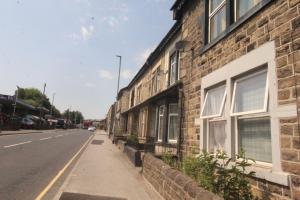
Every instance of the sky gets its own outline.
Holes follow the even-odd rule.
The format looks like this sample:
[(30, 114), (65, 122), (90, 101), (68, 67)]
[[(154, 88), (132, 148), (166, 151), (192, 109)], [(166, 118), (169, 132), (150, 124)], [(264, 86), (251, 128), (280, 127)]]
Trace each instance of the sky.
[(34, 87), (42, 90), (46, 82), (46, 95), (51, 99), (54, 92), (55, 94), (54, 105), (62, 112), (69, 108), (81, 111), (86, 119), (101, 119), (105, 117), (110, 105), (115, 101), (117, 88), (118, 60), (117, 55), (122, 55), (122, 67), (120, 88), (125, 87), (141, 67), (149, 55), (159, 43), (174, 23), (170, 9), (174, 0), (36, 0), (1, 0), (0, 7), (0, 94), (13, 95), (17, 85), (23, 88)]

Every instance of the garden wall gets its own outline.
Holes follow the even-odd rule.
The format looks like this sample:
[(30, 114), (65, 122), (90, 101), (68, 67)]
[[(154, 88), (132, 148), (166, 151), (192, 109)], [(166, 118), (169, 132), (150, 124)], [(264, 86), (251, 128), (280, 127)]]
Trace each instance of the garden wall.
[(198, 185), (194, 180), (175, 169), (166, 164), (161, 160), (148, 153), (144, 155), (143, 164), (143, 175), (153, 186), (166, 200), (221, 200), (222, 198), (208, 191), (207, 191), (200, 187)]

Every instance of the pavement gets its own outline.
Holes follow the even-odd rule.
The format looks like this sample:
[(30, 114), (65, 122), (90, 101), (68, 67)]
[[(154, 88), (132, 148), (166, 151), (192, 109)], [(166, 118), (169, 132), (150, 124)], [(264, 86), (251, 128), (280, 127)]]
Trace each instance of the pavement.
[(12, 131), (2, 131), (0, 132), (0, 136), (5, 135), (14, 135), (25, 134), (38, 133), (42, 133), (45, 131), (41, 130), (24, 130), (20, 129), (22, 130)]
[(18, 134), (5, 135), (0, 137), (0, 200), (32, 200), (36, 198), (70, 160), (82, 147), (92, 135), (91, 133), (85, 130), (51, 130), (38, 133)]
[(111, 140), (109, 140), (107, 134), (103, 131), (98, 131), (79, 159), (54, 198), (54, 200), (77, 200), (81, 199), (88, 200), (92, 199), (99, 200), (143, 200), (161, 200), (163, 199), (147, 181), (143, 177), (140, 172), (141, 168), (134, 167), (129, 161), (125, 154), (112, 144)]

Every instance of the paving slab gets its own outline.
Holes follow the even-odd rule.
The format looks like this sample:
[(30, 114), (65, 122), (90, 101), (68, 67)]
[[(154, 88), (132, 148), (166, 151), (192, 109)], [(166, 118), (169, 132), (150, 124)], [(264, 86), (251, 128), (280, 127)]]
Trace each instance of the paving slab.
[(75, 166), (62, 186), (54, 199), (57, 200), (62, 196), (61, 200), (70, 198), (70, 196), (74, 199), (82, 199), (83, 196), (89, 196), (93, 199), (103, 199), (104, 197), (108, 199), (148, 200), (161, 200), (163, 199), (152, 186), (143, 177), (140, 172), (142, 168), (137, 168), (132, 165), (124, 153), (117, 148), (109, 139), (107, 134), (103, 131), (98, 131), (93, 139), (81, 156)]

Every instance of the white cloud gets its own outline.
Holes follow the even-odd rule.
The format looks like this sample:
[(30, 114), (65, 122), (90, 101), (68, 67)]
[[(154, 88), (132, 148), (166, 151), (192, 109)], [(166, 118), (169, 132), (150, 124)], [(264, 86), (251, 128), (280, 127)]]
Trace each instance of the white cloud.
[(88, 82), (84, 84), (86, 85), (85, 86), (89, 88), (93, 88), (97, 86), (93, 83)]
[(95, 27), (92, 25), (87, 26), (83, 25), (80, 28), (80, 33), (72, 33), (67, 35), (67, 37), (73, 40), (87, 40), (91, 38), (95, 31)]
[(89, 26), (81, 26), (81, 35), (83, 40), (88, 40), (94, 33), (95, 28), (93, 27), (95, 26), (91, 25)]
[(101, 69), (102, 70), (98, 70), (98, 75), (101, 77), (99, 78), (107, 79), (111, 79), (109, 80), (113, 79), (113, 75), (110, 71)]
[(116, 27), (120, 22), (116, 17), (112, 16), (107, 16), (109, 17), (105, 16), (107, 17), (103, 17), (102, 20), (104, 22), (109, 26), (112, 28)]
[(131, 70), (127, 69), (125, 69), (121, 71), (121, 78), (126, 79), (130, 79), (131, 78), (133, 74)]
[(135, 59), (136, 61), (139, 65), (144, 64), (151, 53), (153, 52), (154, 48), (148, 48), (138, 54), (137, 55)]

